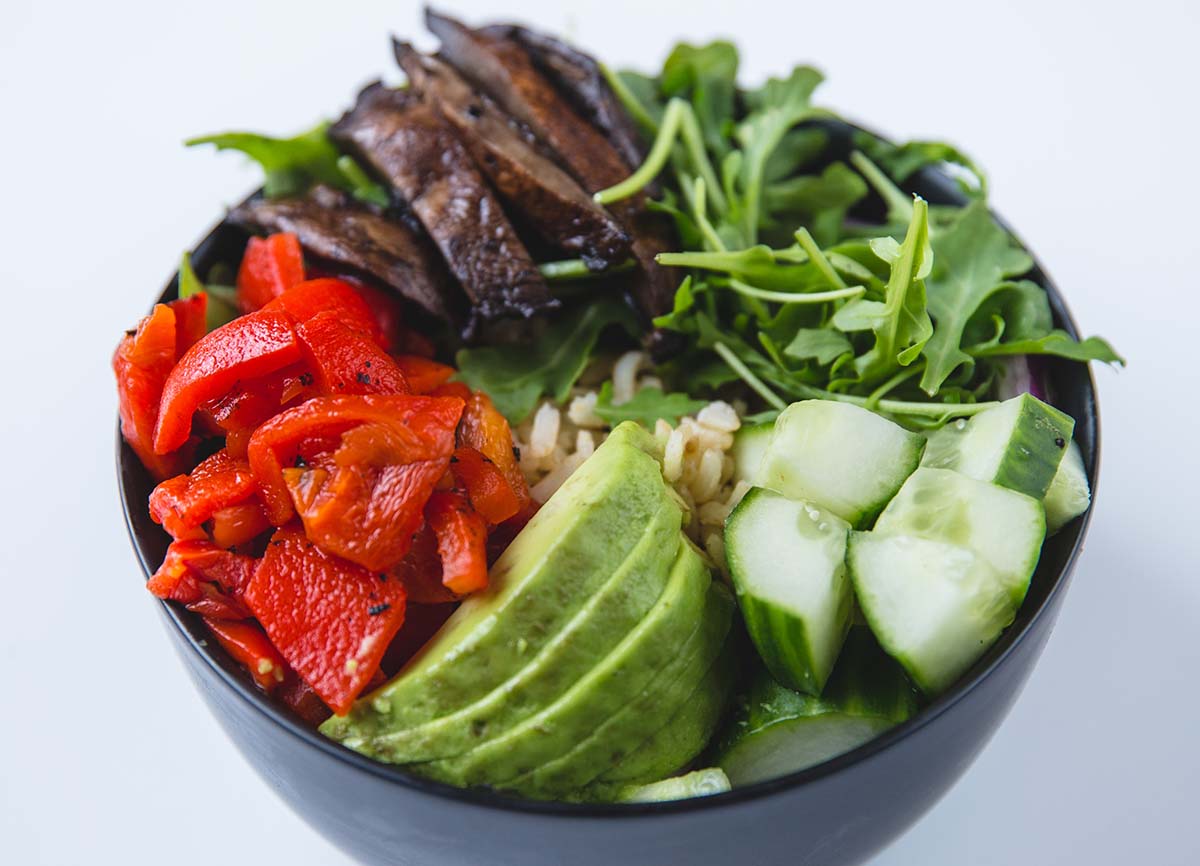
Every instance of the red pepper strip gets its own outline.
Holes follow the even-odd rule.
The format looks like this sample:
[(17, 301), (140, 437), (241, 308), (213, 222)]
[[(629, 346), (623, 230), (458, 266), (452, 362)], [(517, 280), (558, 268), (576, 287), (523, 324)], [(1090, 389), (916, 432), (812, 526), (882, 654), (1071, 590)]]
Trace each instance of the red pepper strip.
[(274, 693), (274, 696), (286, 705), (310, 726), (315, 727), (320, 725), (333, 714), (312, 688), (293, 670), (289, 668), (284, 681)]
[(496, 409), (487, 395), (481, 392), (474, 392), (467, 403), (458, 432), (459, 444), (473, 448), (488, 458), (505, 477), (523, 510), (530, 504), (531, 499), (527, 483), (520, 469), (511, 431), (508, 422)]
[(314, 375), (314, 383), (318, 391), (327, 395), (348, 394), (409, 394), (410, 389), (404, 373), (392, 358), (373, 340), (344, 322), (343, 312), (331, 310), (319, 313), (298, 325), (296, 330), (308, 368)]
[(228, 622), (204, 617), (206, 626), (229, 655), (246, 669), (260, 688), (269, 693), (284, 681), (288, 665), (260, 627), (252, 622)]
[(289, 233), (280, 233), (265, 238), (251, 237), (247, 245), (236, 279), (238, 304), (243, 313), (254, 312), (305, 279), (302, 251), (297, 237)]
[(182, 475), (163, 482), (155, 488), (149, 499), (150, 516), (176, 539), (204, 537), (200, 526), (222, 508), (240, 503), (250, 498), (257, 491), (257, 484), (246, 460), (231, 458), (226, 450), (222, 449), (203, 461), (188, 475)]
[(207, 331), (207, 294), (201, 293), (185, 299), (180, 299), (169, 302), (176, 315), (176, 357), (180, 356), (203, 337)]
[(201, 406), (226, 394), (241, 380), (267, 375), (299, 360), (301, 353), (290, 318), (285, 313), (262, 311), (243, 316), (207, 334), (182, 356), (166, 380), (154, 437), (155, 453), (166, 454), (182, 446), (188, 437), (194, 414)]
[(449, 382), (437, 387), (430, 392), (430, 396), (445, 397), (454, 397), (463, 400), (464, 404), (469, 404), (471, 400), (472, 394), (471, 390), (462, 382)]
[(246, 618), (250, 615), (243, 602), (243, 595), (252, 577), (256, 564), (256, 559), (223, 550), (208, 541), (184, 540), (172, 542), (160, 567), (147, 583), (147, 589), (158, 598), (182, 603), (190, 609), (209, 617), (236, 620)]
[(204, 411), (219, 431), (226, 436), (226, 447), (231, 455), (244, 457), (249, 437), (257, 427), (289, 405), (316, 395), (316, 390), (313, 386), (314, 378), (303, 363), (296, 363), (262, 377), (237, 382), (232, 389), (217, 400), (205, 405)]
[(412, 603), (419, 605), (439, 604), (456, 601), (458, 597), (442, 583), (442, 566), (438, 551), (437, 538), (427, 521), (414, 535), (412, 545), (408, 553), (398, 564), (388, 571), (388, 576), (398, 580), (405, 586), (408, 599)]
[(473, 508), (492, 525), (496, 525), (516, 515), (521, 508), (521, 503), (504, 474), (489, 460), (476, 449), (464, 446), (456, 449), (451, 462), (451, 470), (458, 485), (465, 490)]
[(334, 712), (344, 715), (375, 673), (389, 644), (404, 622), (406, 602), (405, 588), (397, 581), (390, 580), (324, 552), (309, 542), (299, 527), (281, 528), (273, 537), (247, 591), (245, 599), (284, 658)]
[(221, 548), (230, 549), (247, 543), (273, 527), (260, 500), (256, 496), (248, 501), (222, 508), (214, 512), (211, 519), (209, 532), (214, 543)]
[(301, 282), (263, 307), (266, 310), (287, 312), (297, 324), (305, 322), (322, 313), (335, 311), (347, 326), (367, 336), (378, 346), (383, 346), (383, 333), (371, 309), (351, 284), (339, 279), (321, 278)]
[(403, 427), (412, 431), (424, 449), (423, 459), (444, 455), (447, 464), (453, 449), (453, 430), (463, 409), (462, 400), (401, 395), (393, 396), (365, 395), (315, 398), (281, 413), (263, 424), (249, 440), (248, 460), (257, 480), (268, 515), (276, 525), (284, 525), (295, 513), (283, 467), (324, 462), (328, 454), (339, 447), (341, 434), (362, 423), (376, 423)]
[(406, 378), (413, 393), (428, 394), (447, 382), (456, 372), (454, 368), (417, 355), (398, 355), (393, 357)]
[(407, 342), (407, 331), (403, 325), (404, 313), (402, 301), (395, 293), (370, 285), (347, 279), (361, 299), (367, 304), (377, 325), (380, 345), (388, 351), (399, 351)]
[(158, 455), (153, 450), (153, 436), (164, 384), (176, 360), (176, 314), (170, 306), (159, 304), (139, 324), (136, 331), (128, 334), (122, 339), (113, 356), (112, 365), (117, 379), (122, 435), (152, 475), (159, 480), (178, 474), (185, 468), (186, 454)]
[(427, 519), (436, 536), (439, 555), (442, 562), (442, 579), (445, 586), (459, 596), (487, 588), (488, 574), (486, 551), (487, 526), (483, 518), (471, 508), (465, 496), (459, 493), (438, 491), (431, 496), (425, 510)]

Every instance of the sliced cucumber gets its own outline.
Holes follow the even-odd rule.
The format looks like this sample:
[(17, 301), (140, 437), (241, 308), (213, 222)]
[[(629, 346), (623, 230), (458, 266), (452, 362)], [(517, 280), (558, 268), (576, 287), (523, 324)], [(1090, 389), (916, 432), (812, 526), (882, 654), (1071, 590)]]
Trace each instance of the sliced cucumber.
[(866, 409), (834, 401), (812, 400), (793, 403), (779, 415), (760, 468), (757, 484), (777, 491), (790, 498), (812, 502), (857, 527), (865, 526), (888, 502), (919, 463), (925, 444), (924, 436), (906, 430)]
[(616, 801), (628, 803), (646, 803), (670, 801), (689, 798), (707, 796), (726, 792), (731, 789), (730, 780), (720, 768), (706, 768), (678, 776), (639, 786), (631, 786), (620, 793)]
[(985, 559), (965, 547), (907, 535), (886, 534), (878, 532), (851, 532), (848, 548), (848, 566), (860, 606), (880, 645), (903, 666), (913, 680), (928, 694), (938, 694), (951, 684), (982, 655), (1014, 617), (1015, 609), (1009, 590)]
[(1086, 471), (1079, 446), (1072, 440), (1045, 495), (1044, 502), (1048, 532), (1055, 533), (1065, 524), (1088, 509), (1090, 502), (1090, 493)]
[(1027, 393), (1008, 400), (965, 421), (948, 425), (931, 436), (922, 461), (923, 466), (954, 470), (974, 479), (990, 482), (1039, 499), (1045, 495), (1071, 439), (1075, 421), (1069, 416)]
[(774, 422), (745, 426), (737, 431), (731, 451), (734, 461), (733, 482), (745, 481), (750, 484), (757, 484), (757, 477), (774, 428)]
[(914, 714), (917, 708), (916, 694), (898, 664), (887, 656), (865, 626), (852, 629), (822, 698), (801, 695), (782, 686), (761, 667), (757, 671), (735, 717), (718, 745), (716, 763), (725, 771), (734, 787), (770, 779), (821, 763), (854, 748)]
[(1039, 501), (1015, 491), (970, 478), (955, 471), (922, 467), (909, 478), (875, 523), (875, 531), (888, 534), (910, 535), (951, 544), (971, 550), (987, 562), (1005, 585), (1017, 608), (1022, 602), (1039, 559), (1045, 535), (1045, 513)]
[(852, 594), (844, 563), (848, 524), (837, 516), (806, 502), (792, 500), (770, 490), (752, 488), (728, 517), (725, 533), (726, 555), (743, 618), (755, 646), (771, 673), (784, 685), (812, 694), (820, 694), (833, 668), (849, 626), (852, 606)]

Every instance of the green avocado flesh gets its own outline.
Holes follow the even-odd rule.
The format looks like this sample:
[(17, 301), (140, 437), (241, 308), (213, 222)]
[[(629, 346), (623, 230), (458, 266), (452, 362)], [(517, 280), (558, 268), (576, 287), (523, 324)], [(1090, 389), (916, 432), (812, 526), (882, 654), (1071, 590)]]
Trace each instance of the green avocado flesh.
[[(454, 784), (506, 787), (508, 782), (569, 751), (596, 726), (597, 722), (617, 712), (638, 695), (658, 670), (677, 655), (678, 645), (694, 630), (704, 606), (712, 576), (700, 555), (689, 545), (681, 546), (667, 586), (657, 604), (637, 626), (626, 634), (619, 645), (556, 701), (502, 735), (457, 758), (413, 766), (414, 771)], [(512, 789), (531, 795), (555, 793), (521, 785)]]
[(723, 586), (713, 584), (707, 561), (681, 533), (682, 510), (661, 475), (655, 439), (636, 424), (622, 424), (541, 509), (493, 566), (488, 590), (467, 600), (397, 676), (358, 701), (347, 716), (330, 718), (320, 730), (351, 748), (384, 761), (409, 765), (413, 771), (457, 785), (487, 785), (535, 797), (583, 797), (584, 787), (661, 738), (657, 762), (644, 754), (619, 780), (644, 781), (660, 778), (693, 759), (710, 737), (730, 691), (731, 667), (720, 660), (733, 615), (733, 600)]

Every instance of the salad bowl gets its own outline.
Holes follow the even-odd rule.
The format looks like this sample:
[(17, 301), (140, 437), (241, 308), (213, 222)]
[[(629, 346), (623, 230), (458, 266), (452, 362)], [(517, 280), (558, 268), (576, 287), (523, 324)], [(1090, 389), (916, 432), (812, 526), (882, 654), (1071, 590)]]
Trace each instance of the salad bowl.
[[(167, 602), (159, 602), (166, 629), (194, 684), (226, 733), (267, 784), (313, 828), (355, 859), (368, 864), (532, 866), (634, 864), (798, 863), (831, 866), (864, 862), (918, 821), (970, 766), (1010, 711), (1049, 637), (1083, 546), (1090, 510), (1047, 539), (1026, 600), (1011, 627), (961, 679), (912, 718), (845, 754), (804, 770), (713, 796), (672, 802), (632, 804), (580, 804), (523, 800), (482, 789), (458, 789), (375, 761), (326, 738), (256, 689), (242, 668), (211, 639), (198, 616)], [(1094, 493), (1099, 460), (1098, 412), (1094, 382), (1087, 365), (1049, 358), (1042, 369), (1055, 405), (1076, 419), (1075, 434)], [(155, 483), (118, 434), (117, 464), (124, 515), (144, 576), (153, 574), (170, 540), (143, 507)], [(223, 221), (195, 249), (193, 260), (200, 271), (235, 258), (248, 237), (242, 229)], [(926, 167), (905, 185), (934, 204), (962, 204), (962, 195), (950, 176)], [(1046, 288), (1057, 328), (1079, 337), (1063, 298), (1037, 264), (1029, 277)], [(172, 278), (160, 300), (176, 297), (177, 280)]]

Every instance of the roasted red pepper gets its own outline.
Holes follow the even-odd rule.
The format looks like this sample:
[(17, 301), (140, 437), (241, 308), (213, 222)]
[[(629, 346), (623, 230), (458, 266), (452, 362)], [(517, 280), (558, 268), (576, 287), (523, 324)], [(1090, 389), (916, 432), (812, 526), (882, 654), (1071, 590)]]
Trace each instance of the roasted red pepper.
[(511, 431), (507, 420), (496, 409), (487, 395), (481, 392), (473, 392), (464, 410), (458, 433), (459, 445), (474, 448), (494, 464), (507, 480), (523, 512), (531, 505), (531, 499), (526, 480), (520, 469)]
[(272, 525), (260, 500), (255, 496), (248, 501), (222, 508), (214, 512), (209, 523), (209, 533), (214, 543), (220, 547), (228, 549), (243, 545), (270, 529)]
[(335, 713), (345, 714), (378, 669), (384, 653), (405, 619), (406, 593), (399, 580), (388, 579), (318, 549), (297, 526), (281, 529), (272, 539), (246, 593), (247, 602), (276, 647), (291, 666)]
[(438, 551), (437, 537), (427, 522), (414, 534), (411, 548), (402, 560), (388, 572), (389, 576), (398, 580), (405, 586), (408, 599), (412, 603), (419, 605), (439, 604), (456, 601), (459, 597), (442, 583), (442, 566)]
[(421, 520), (421, 510), (434, 486), (448, 468), (463, 402), (452, 398), (365, 395), (314, 398), (269, 420), (251, 438), (247, 454), (270, 518), (281, 526), (298, 510), (311, 539), (327, 550), (377, 572), (392, 567), (407, 553)]
[(459, 596), (486, 588), (488, 580), (486, 548), (488, 529), (486, 522), (470, 505), (465, 496), (459, 493), (438, 491), (431, 496), (425, 510), (426, 518), (436, 537), (439, 556), (442, 564), (442, 580), (444, 585)]
[(392, 358), (370, 337), (345, 322), (342, 311), (329, 310), (317, 314), (296, 326), (307, 368), (313, 373), (316, 390), (326, 395), (351, 394), (409, 394), (410, 389), (404, 373)]
[(291, 319), (285, 312), (260, 311), (239, 318), (207, 334), (180, 358), (163, 385), (162, 400), (154, 434), (154, 451), (160, 454), (170, 453), (184, 444), (190, 433), (193, 415), (203, 405), (221, 398), (233, 389), (239, 381), (264, 376), (299, 361), (301, 353)]
[(300, 282), (262, 308), (266, 310), (286, 312), (296, 323), (303, 323), (324, 312), (335, 312), (347, 326), (367, 335), (378, 345), (383, 346), (383, 332), (371, 309), (352, 285), (342, 280), (331, 278), (321, 278)]
[(233, 458), (223, 449), (203, 461), (188, 475), (181, 475), (160, 483), (150, 495), (149, 506), (151, 517), (176, 539), (206, 537), (200, 525), (209, 520), (220, 509), (243, 502), (255, 494), (258, 486), (246, 460)]
[(451, 470), (458, 486), (465, 490), (473, 508), (492, 525), (496, 525), (516, 515), (522, 507), (522, 503), (504, 474), (496, 465), (474, 448), (464, 446), (456, 449), (451, 464)]
[(161, 566), (147, 583), (147, 589), (158, 598), (180, 602), (195, 612), (218, 619), (233, 620), (246, 619), (250, 614), (244, 603), (244, 594), (254, 572), (256, 559), (224, 550), (207, 541), (195, 540), (172, 541)]
[(247, 245), (237, 276), (237, 297), (239, 306), (244, 313), (255, 311), (305, 279), (302, 251), (297, 236), (289, 233), (278, 233), (265, 238), (251, 237)]
[(252, 622), (234, 622), (205, 618), (206, 626), (229, 655), (249, 672), (254, 680), (264, 691), (271, 692), (286, 680), (287, 673), (287, 663), (260, 627)]
[(405, 376), (413, 393), (422, 394), (428, 394), (446, 383), (456, 372), (454, 368), (417, 355), (397, 355), (394, 360)]
[(207, 294), (199, 293), (186, 298), (169, 302), (176, 316), (176, 357), (181, 356), (207, 333)]
[(136, 331), (128, 333), (121, 341), (112, 359), (112, 365), (117, 379), (122, 435), (151, 473), (159, 480), (174, 475), (185, 468), (184, 456), (179, 454), (158, 455), (153, 448), (154, 431), (164, 385), (176, 360), (176, 314), (169, 306), (160, 303), (139, 324)]

